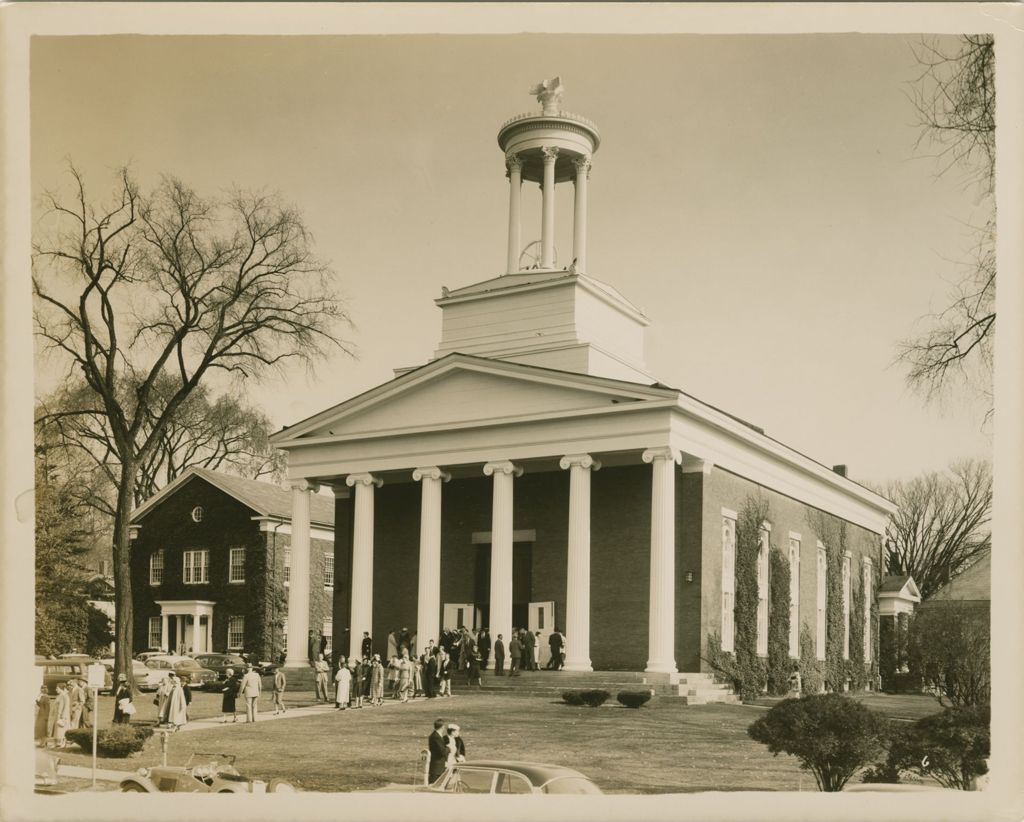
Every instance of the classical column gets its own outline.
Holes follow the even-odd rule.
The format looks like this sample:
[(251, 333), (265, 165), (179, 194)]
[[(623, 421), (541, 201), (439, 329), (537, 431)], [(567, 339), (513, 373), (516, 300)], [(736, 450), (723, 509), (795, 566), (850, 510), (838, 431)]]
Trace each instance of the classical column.
[(207, 616), (206, 639), (206, 646), (207, 652), (213, 652), (213, 631), (212, 633), (213, 616), (212, 612)]
[(567, 585), (565, 627), (567, 646), (567, 655), (564, 664), (565, 670), (592, 671), (590, 655), (590, 510), (590, 480), (591, 470), (598, 470), (601, 463), (588, 454), (576, 454), (563, 457), (560, 461), (561, 469), (570, 469), (569, 514), (567, 560)]
[(168, 644), (169, 640), (169, 618), (167, 614), (161, 614), (161, 637), (160, 648), (165, 652), (169, 652)]
[(574, 218), (573, 253), (576, 264), (576, 269), (581, 272), (586, 270), (587, 209), (587, 187), (592, 158), (588, 155), (584, 155), (573, 161), (576, 170), (575, 185)]
[(373, 596), (374, 493), (374, 489), (382, 486), (382, 480), (369, 473), (351, 474), (346, 479), (347, 485), (355, 488), (352, 564), (350, 639), (349, 657), (353, 658), (361, 655), (361, 643), (363, 632), (372, 632)]
[(652, 464), (651, 540), (649, 608), (649, 655), (646, 672), (676, 672), (674, 654), (675, 595), (674, 466), (681, 458), (679, 453), (668, 447), (647, 449), (642, 455), (643, 461)]
[(516, 273), (519, 269), (519, 257), (521, 250), (521, 221), (520, 217), (521, 209), (521, 178), (522, 160), (516, 153), (509, 153), (506, 157), (506, 163), (510, 182), (509, 197), (509, 220), (507, 262), (507, 274)]
[(493, 477), (491, 559), (490, 564), (490, 602), (489, 627), (491, 635), (495, 640), (499, 633), (503, 635), (506, 648), (511, 639), (512, 615), (513, 531), (513, 477), (522, 476), (522, 468), (507, 460), (487, 463), (483, 467), (484, 474)]
[(543, 156), (542, 215), (542, 253), (541, 268), (549, 269), (554, 267), (554, 261), (555, 245), (554, 241), (555, 225), (555, 165), (559, 151), (557, 147), (543, 147)]
[(439, 641), (439, 624), (441, 604), (441, 521), (442, 483), (450, 480), (450, 475), (435, 466), (417, 468), (413, 473), (413, 480), (421, 483), (421, 510), (417, 618), (416, 633), (419, 647), (423, 648), (432, 638), (436, 645)]
[[(201, 639), (200, 628), (201, 630), (200, 614), (200, 610), (197, 605), (193, 617), (192, 645), (194, 652), (198, 653), (208, 651), (209, 649), (201, 646)], [(201, 638), (205, 640), (205, 636)]]
[(285, 666), (291, 668), (308, 668), (308, 641), (310, 598), (310, 495), (319, 489), (319, 485), (306, 479), (292, 481), (291, 555), (290, 578), (288, 593), (288, 648)]

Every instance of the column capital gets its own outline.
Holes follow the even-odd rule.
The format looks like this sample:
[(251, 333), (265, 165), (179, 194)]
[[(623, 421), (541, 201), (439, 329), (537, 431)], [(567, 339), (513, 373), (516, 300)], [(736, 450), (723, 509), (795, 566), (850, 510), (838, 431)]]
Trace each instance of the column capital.
[(592, 166), (592, 159), (591, 155), (582, 155), (572, 160), (578, 176), (585, 176), (589, 178), (590, 170)]
[(373, 486), (379, 488), (383, 483), (382, 479), (368, 472), (364, 473), (350, 474), (346, 479), (346, 486), (353, 487), (357, 485), (366, 486)]
[(506, 170), (508, 174), (519, 172), (522, 170), (523, 161), (519, 154), (513, 152), (509, 152), (505, 154)]
[(489, 477), (496, 473), (501, 473), (507, 475), (513, 475), (519, 478), (523, 473), (523, 468), (515, 464), (508, 460), (496, 461), (486, 463), (483, 467), (483, 473)]
[(319, 483), (313, 481), (307, 478), (289, 479), (288, 484), (289, 489), (293, 491), (311, 491), (314, 493), (318, 492), (320, 487)]
[(554, 146), (546, 146), (541, 149), (544, 158), (543, 161), (545, 165), (555, 163), (559, 154), (559, 148)]
[(561, 457), (559, 464), (561, 469), (565, 470), (571, 467), (578, 466), (587, 469), (599, 470), (602, 467), (600, 461), (587, 454), (573, 454)]
[(681, 452), (668, 446), (661, 446), (647, 449), (643, 452), (642, 457), (643, 462), (648, 463), (652, 463), (656, 460), (671, 460), (677, 463), (681, 462)]
[(347, 485), (339, 484), (329, 484), (335, 499), (349, 499), (351, 496), (351, 490)]
[(689, 456), (682, 458), (682, 473), (687, 474), (692, 474), (701, 473), (706, 476), (710, 474), (714, 464), (710, 460)]
[(427, 467), (420, 467), (415, 469), (412, 474), (413, 480), (418, 482), (424, 479), (439, 480), (446, 482), (451, 480), (451, 474), (436, 466), (431, 466)]

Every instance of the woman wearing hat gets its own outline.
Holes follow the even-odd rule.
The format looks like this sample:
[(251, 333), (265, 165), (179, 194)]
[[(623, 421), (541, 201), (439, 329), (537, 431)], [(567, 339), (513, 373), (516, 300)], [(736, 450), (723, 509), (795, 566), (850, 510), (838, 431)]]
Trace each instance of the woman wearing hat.
[(122, 708), (123, 702), (133, 703), (131, 688), (128, 686), (126, 674), (122, 673), (118, 675), (118, 683), (114, 695), (114, 710), (113, 723), (126, 724), (130, 722), (130, 715), (125, 713)]

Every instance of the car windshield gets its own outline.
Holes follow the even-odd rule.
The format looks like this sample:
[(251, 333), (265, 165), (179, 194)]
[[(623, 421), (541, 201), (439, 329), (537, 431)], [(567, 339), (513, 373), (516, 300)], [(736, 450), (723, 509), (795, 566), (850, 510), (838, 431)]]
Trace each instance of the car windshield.
[(494, 777), (494, 771), (467, 768), (454, 768), (444, 787), (445, 792), (462, 793), (490, 793)]
[(544, 793), (553, 794), (601, 794), (602, 792), (594, 783), (587, 779), (582, 777), (561, 777), (552, 780), (544, 785), (542, 789)]
[(172, 667), (170, 663), (165, 660), (151, 658), (145, 662), (146, 667), (153, 669), (168, 669)]
[(201, 670), (201, 666), (193, 659), (188, 659), (186, 660), (182, 660), (176, 663), (174, 667), (178, 669), (197, 670)]

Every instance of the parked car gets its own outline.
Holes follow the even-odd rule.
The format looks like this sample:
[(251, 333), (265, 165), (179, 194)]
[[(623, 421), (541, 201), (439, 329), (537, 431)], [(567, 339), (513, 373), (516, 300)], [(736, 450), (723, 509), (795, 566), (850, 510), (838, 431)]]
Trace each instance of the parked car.
[(475, 761), (450, 765), (442, 775), (432, 784), (414, 785), (390, 785), (376, 790), (383, 792), (466, 793), (473, 794), (602, 794), (601, 789), (587, 777), (575, 770), (563, 766), (513, 761)]
[(137, 654), (133, 657), (137, 660), (144, 662), (155, 656), (162, 656), (167, 655), (167, 652), (157, 649), (151, 649)]
[(281, 666), (268, 660), (260, 660), (256, 654), (248, 653), (243, 653), (239, 655), (246, 664), (252, 664), (255, 670), (263, 676), (270, 676)]
[[(56, 694), (57, 683), (66, 682), (72, 679), (88, 680), (88, 665), (99, 662), (91, 658), (77, 656), (72, 658), (54, 659), (37, 658), (35, 663), (37, 667), (43, 667), (42, 682), (51, 696)], [(109, 691), (112, 687), (111, 672), (106, 670), (103, 689)]]
[(271, 793), (296, 792), (295, 787), (285, 780), (275, 779), (269, 782), (241, 776), (234, 766), (235, 757), (231, 755), (203, 753), (192, 753), (185, 766), (158, 766), (150, 768), (141, 768), (134, 774), (121, 781), (119, 789), (123, 792), (198, 792), (221, 793)]
[(195, 661), (203, 667), (213, 671), (218, 674), (218, 679), (222, 681), (226, 678), (226, 671), (229, 667), (239, 674), (244, 673), (246, 664), (245, 660), (239, 654), (215, 653), (203, 653), (195, 656)]
[(155, 690), (166, 677), (172, 671), (189, 683), (191, 687), (202, 689), (213, 689), (217, 687), (218, 680), (217, 675), (214, 671), (204, 668), (192, 658), (183, 656), (162, 655), (150, 657), (145, 663), (147, 674), (145, 680), (137, 680), (137, 684), (140, 690)]
[(35, 771), (34, 784), (37, 786), (52, 786), (57, 784), (58, 780), (58, 770), (61, 759), (57, 756), (38, 747), (35, 751)]
[[(139, 687), (146, 681), (150, 669), (142, 662), (136, 659), (132, 659), (132, 677), (136, 686)], [(99, 660), (104, 666), (112, 678), (115, 666), (115, 661), (112, 657)], [(113, 688), (108, 689), (112, 692)]]

